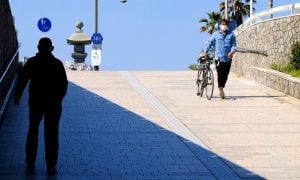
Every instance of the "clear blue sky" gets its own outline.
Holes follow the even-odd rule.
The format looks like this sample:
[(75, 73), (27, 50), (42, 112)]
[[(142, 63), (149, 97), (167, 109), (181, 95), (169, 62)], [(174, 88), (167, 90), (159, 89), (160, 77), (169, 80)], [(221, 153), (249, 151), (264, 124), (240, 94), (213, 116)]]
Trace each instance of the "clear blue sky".
[[(198, 55), (208, 37), (207, 33), (200, 33), (198, 20), (206, 17), (206, 12), (217, 11), (220, 0), (211, 0), (207, 1), (201, 0), (129, 0), (124, 5), (118, 0), (99, 0), (99, 28), (104, 37), (103, 46), (103, 60), (100, 68), (104, 70), (186, 70), (190, 64), (195, 62)], [(94, 32), (94, 0), (53, 0), (49, 1), (41, 0), (10, 0), (13, 15), (15, 16), (15, 21), (18, 33), (19, 41), (22, 45), (20, 53), (20, 58), (33, 56), (37, 51), (36, 47), (38, 41), (44, 34), (37, 29), (37, 21), (42, 17), (48, 17), (52, 22), (52, 29), (44, 35), (51, 38), (55, 47), (54, 55), (63, 61), (72, 59), (70, 55), (73, 50), (72, 46), (67, 45), (66, 40), (75, 30), (75, 24), (78, 19), (84, 22), (84, 32), (91, 36)], [(268, 0), (256, 0), (259, 2), (254, 6), (258, 12), (268, 8)], [(274, 7), (294, 3), (300, 2), (299, 0), (274, 0)], [(90, 54), (91, 46), (87, 46), (86, 51)], [(90, 64), (90, 56), (88, 56), (86, 62)]]

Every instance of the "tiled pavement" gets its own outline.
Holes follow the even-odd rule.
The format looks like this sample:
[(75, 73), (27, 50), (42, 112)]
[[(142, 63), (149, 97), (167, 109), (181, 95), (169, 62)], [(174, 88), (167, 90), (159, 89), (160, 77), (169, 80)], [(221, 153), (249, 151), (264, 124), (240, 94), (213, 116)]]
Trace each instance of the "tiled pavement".
[(232, 75), (228, 85), (228, 99), (223, 101), (215, 98), (211, 101), (195, 97), (194, 72), (68, 72), (69, 84), (69, 90), (64, 102), (64, 109), (60, 129), (60, 153), (58, 166), (59, 174), (54, 177), (46, 177), (45, 169), (42, 124), (40, 130), (40, 142), (35, 174), (27, 174), (24, 164), (24, 145), (28, 123), (27, 116), (27, 93), (23, 98), (20, 106), (11, 105), (0, 130), (0, 179), (261, 179), (265, 177), (269, 179), (276, 179), (300, 178), (300, 173), (296, 170), (300, 164), (299, 150), (300, 146), (300, 105), (299, 101)]

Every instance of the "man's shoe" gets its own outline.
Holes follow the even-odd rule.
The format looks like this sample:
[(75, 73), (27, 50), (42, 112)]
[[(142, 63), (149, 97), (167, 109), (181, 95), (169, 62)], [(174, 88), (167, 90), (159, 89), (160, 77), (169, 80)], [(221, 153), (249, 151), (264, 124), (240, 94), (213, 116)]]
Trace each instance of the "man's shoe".
[(27, 175), (32, 176), (30, 175), (35, 175), (35, 167), (34, 163), (30, 164), (25, 162), (26, 172)]
[(47, 168), (47, 174), (50, 175), (56, 175), (57, 173), (57, 169), (54, 167), (50, 167), (52, 168)]
[(223, 100), (225, 98), (225, 94), (223, 88), (220, 88), (220, 90), (219, 88), (220, 96)]
[(27, 169), (35, 169), (35, 163), (30, 163), (26, 161), (25, 160), (25, 165)]

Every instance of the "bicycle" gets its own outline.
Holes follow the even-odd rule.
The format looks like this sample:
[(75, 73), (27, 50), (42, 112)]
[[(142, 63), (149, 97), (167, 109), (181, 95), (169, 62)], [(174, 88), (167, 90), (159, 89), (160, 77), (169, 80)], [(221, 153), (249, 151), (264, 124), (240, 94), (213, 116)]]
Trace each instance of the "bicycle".
[(197, 96), (203, 97), (203, 94), (205, 88), (207, 100), (208, 99), (209, 101), (211, 99), (213, 95), (214, 85), (214, 76), (212, 68), (215, 66), (215, 60), (213, 57), (209, 56), (204, 56), (206, 57), (200, 58), (198, 59), (198, 63), (197, 68), (198, 70), (196, 82), (197, 86)]

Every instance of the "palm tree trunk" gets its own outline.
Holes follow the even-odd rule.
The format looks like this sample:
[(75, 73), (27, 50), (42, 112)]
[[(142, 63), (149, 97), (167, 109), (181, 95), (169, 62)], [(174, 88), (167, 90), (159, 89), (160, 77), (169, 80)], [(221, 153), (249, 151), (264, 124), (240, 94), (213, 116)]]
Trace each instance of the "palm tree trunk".
[[(273, 7), (273, 0), (269, 0), (269, 9), (272, 9)], [(273, 14), (271, 14), (270, 17), (271, 20), (273, 18)]]

